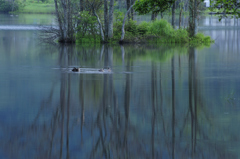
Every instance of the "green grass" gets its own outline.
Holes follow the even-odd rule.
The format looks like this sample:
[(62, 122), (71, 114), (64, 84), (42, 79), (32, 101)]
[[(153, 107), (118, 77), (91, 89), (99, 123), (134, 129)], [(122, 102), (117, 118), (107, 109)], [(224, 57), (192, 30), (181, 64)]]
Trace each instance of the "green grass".
[(55, 11), (55, 7), (53, 2), (51, 3), (52, 2), (46, 3), (42, 3), (40, 0), (39, 2), (35, 1), (28, 1), (26, 2), (24, 7), (17, 12), (22, 13), (40, 13), (47, 14), (54, 13)]

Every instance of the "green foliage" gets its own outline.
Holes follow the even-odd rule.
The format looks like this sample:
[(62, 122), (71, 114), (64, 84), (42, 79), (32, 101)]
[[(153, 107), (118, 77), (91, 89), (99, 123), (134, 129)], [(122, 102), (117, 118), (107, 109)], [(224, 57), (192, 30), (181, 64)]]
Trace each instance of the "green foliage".
[(145, 21), (141, 22), (137, 27), (137, 31), (140, 35), (144, 35), (148, 32), (149, 28), (149, 23)]
[(166, 21), (167, 20), (160, 19), (162, 20), (157, 20), (152, 22), (149, 29), (150, 33), (158, 36), (164, 36), (171, 37), (173, 32), (174, 32), (174, 30), (171, 25), (171, 24)]
[(124, 18), (123, 12), (117, 11), (114, 12), (115, 22), (122, 22)]
[[(213, 42), (209, 36), (205, 36), (199, 32), (194, 38), (189, 38), (189, 32), (185, 29), (176, 29), (178, 30), (173, 29), (172, 25), (165, 20), (161, 19), (162, 20), (156, 20), (152, 22), (142, 22), (138, 25), (136, 21), (130, 20), (126, 23), (125, 28), (125, 33), (124, 42), (142, 43), (173, 43), (190, 44), (191, 45), (196, 44), (200, 44), (209, 45)], [(79, 13), (77, 19), (79, 22), (77, 29), (77, 41), (81, 43), (101, 43), (100, 36), (98, 27), (98, 23), (96, 17), (90, 14), (86, 11)], [(119, 12), (115, 12), (115, 17), (113, 26), (113, 37), (110, 42), (118, 42), (121, 37), (122, 30), (123, 13)]]
[(113, 26), (113, 35), (114, 35), (113, 39), (119, 40), (121, 36), (121, 30), (124, 17), (123, 13), (118, 11), (114, 12), (115, 16), (115, 20)]
[(21, 8), (18, 12), (25, 13), (55, 13), (55, 8), (53, 3), (48, 3), (48, 1), (45, 1), (44, 3), (41, 1), (39, 1), (39, 3), (35, 1), (26, 0), (26, 2), (24, 4), (24, 9), (22, 6), (22, 10)]
[(137, 0), (136, 2), (135, 0), (135, 4), (134, 7), (135, 11), (139, 12), (139, 14), (146, 14), (150, 12), (159, 13), (159, 12), (163, 12), (169, 8), (170, 8), (173, 3), (175, 2), (174, 0), (170, 1), (160, 0)]
[(215, 11), (216, 13), (216, 9), (218, 10), (217, 13), (227, 13), (225, 14), (219, 14), (219, 20), (220, 22), (223, 17), (227, 17), (230, 13), (232, 19), (233, 17), (233, 15), (237, 17), (235, 18), (239, 18), (240, 16), (239, 8), (240, 8), (239, 2), (235, 0), (210, 0), (210, 5), (209, 10), (211, 11)]
[(187, 30), (183, 29), (179, 29), (174, 31), (174, 36), (176, 43), (187, 43), (189, 40), (189, 36)]
[(16, 11), (20, 8), (18, 7), (22, 4), (18, 1), (15, 1), (13, 4), (12, 1), (10, 1), (0, 0), (0, 12), (9, 13), (7, 12)]
[(134, 35), (138, 34), (137, 33), (137, 22), (130, 19), (126, 24), (125, 26), (125, 30), (128, 32), (132, 33)]
[(193, 45), (199, 45), (200, 44), (209, 45), (215, 41), (213, 40), (212, 40), (210, 36), (206, 36), (202, 33), (197, 33), (194, 37), (190, 39), (190, 44)]
[[(125, 27), (125, 35), (124, 42), (132, 42), (137, 43), (141, 42), (148, 43), (179, 43), (184, 44), (182, 43), (189, 44), (187, 43), (194, 44), (200, 44), (209, 45), (213, 42), (209, 36), (204, 36), (204, 35), (200, 33), (196, 35), (196, 37), (190, 39), (188, 31), (185, 29), (178, 29), (176, 30), (172, 28), (172, 25), (165, 20), (158, 20), (151, 22), (145, 22), (145, 21), (139, 24), (138, 24), (134, 21), (130, 20)], [(119, 40), (121, 36), (121, 32), (122, 22), (117, 20), (114, 24), (114, 36), (113, 40), (117, 41)]]
[(100, 36), (99, 35), (98, 25), (97, 18), (95, 16), (91, 15), (86, 11), (82, 11), (84, 12), (79, 12), (79, 13), (78, 17), (75, 17), (78, 22), (78, 25), (76, 30), (77, 32), (77, 39), (84, 39), (85, 42), (87, 37), (88, 40), (88, 38), (91, 39), (90, 37), (93, 37), (91, 38), (95, 39)]

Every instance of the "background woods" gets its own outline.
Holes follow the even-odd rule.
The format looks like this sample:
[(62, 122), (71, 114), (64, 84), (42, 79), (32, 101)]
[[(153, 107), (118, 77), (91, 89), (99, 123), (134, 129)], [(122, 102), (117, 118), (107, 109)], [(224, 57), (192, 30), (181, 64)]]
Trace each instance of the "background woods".
[[(172, 15), (171, 26), (166, 27), (169, 29), (174, 28), (170, 31), (173, 36), (168, 41), (169, 37), (164, 37), (165, 41), (171, 42), (184, 43), (187, 41), (183, 40), (177, 40), (178, 36), (182, 39), (185, 36), (192, 38), (196, 36), (198, 23), (199, 11), (204, 9), (202, 1), (198, 0), (146, 0), (137, 0), (139, 1), (129, 0), (124, 1), (120, 0), (116, 1), (112, 0), (82, 0), (78, 1), (70, 0), (54, 0), (57, 19), (59, 27), (58, 29), (52, 28), (52, 39), (57, 38), (59, 42), (66, 43), (74, 43), (76, 40), (80, 42), (100, 42), (107, 43), (116, 41), (135, 42), (147, 42), (150, 36), (152, 40), (161, 41), (158, 34), (151, 31), (163, 28), (164, 27), (158, 25), (154, 25), (154, 21), (157, 20), (157, 15), (161, 13), (161, 19), (163, 19), (165, 14), (166, 16)], [(152, 22), (137, 22), (134, 17), (137, 15), (144, 15), (145, 14), (151, 14), (151, 18)], [(188, 13), (189, 20), (187, 29), (182, 29), (181, 24), (182, 15)], [(179, 15), (179, 24), (177, 29), (175, 22), (177, 12)], [(178, 33), (173, 33), (175, 29)], [(183, 32), (185, 31), (189, 32), (186, 34)]]

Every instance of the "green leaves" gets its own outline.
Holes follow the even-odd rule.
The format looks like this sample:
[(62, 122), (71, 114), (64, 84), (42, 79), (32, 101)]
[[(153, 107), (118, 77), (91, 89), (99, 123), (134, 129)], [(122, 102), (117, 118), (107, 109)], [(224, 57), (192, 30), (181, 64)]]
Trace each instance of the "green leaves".
[(163, 12), (171, 6), (175, 1), (176, 0), (137, 0), (135, 3), (134, 7), (135, 11), (139, 12), (139, 14), (146, 14), (150, 12), (156, 13)]
[(239, 4), (238, 0), (215, 0), (217, 1), (210, 0), (210, 7), (211, 5), (210, 9), (209, 7), (210, 11), (215, 12), (217, 10), (218, 15), (219, 13), (219, 20), (220, 22), (223, 17), (227, 17), (229, 13), (230, 15), (231, 13), (231, 18), (233, 18), (233, 16), (236, 16), (236, 18), (239, 18), (240, 14), (240, 9), (239, 11), (240, 6), (240, 2)]
[(79, 24), (77, 28), (77, 38), (82, 38), (86, 36), (94, 36), (92, 37), (98, 36), (99, 32), (98, 34), (98, 28), (96, 27), (97, 25), (97, 20), (95, 16), (90, 15), (87, 11), (82, 11), (84, 12), (79, 12), (79, 14), (77, 18), (76, 16), (78, 23), (79, 21)]
[(12, 4), (12, 2), (3, 0), (0, 0), (0, 12), (5, 12), (6, 13), (11, 11), (15, 11), (19, 9), (19, 5), (17, 1)]

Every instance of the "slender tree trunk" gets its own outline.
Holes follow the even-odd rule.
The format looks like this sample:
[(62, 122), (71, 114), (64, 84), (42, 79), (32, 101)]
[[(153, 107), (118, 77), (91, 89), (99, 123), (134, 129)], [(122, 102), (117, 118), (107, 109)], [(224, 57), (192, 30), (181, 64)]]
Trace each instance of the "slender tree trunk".
[(108, 37), (110, 40), (113, 36), (113, 18), (114, 4), (114, 0), (110, 0), (109, 11), (109, 22), (108, 33)]
[(154, 21), (157, 17), (157, 13), (152, 12), (151, 19), (151, 21)]
[(195, 22), (194, 7), (195, 9), (194, 4), (194, 0), (189, 0), (189, 23), (188, 21), (189, 25), (189, 36), (192, 37), (195, 35), (195, 30), (194, 32), (195, 28)]
[(182, 8), (180, 9), (179, 18), (179, 30), (181, 28), (181, 24), (182, 14)]
[(62, 22), (59, 11), (58, 6), (57, 0), (54, 0), (55, 5), (55, 9), (58, 22), (60, 31), (60, 37), (58, 38), (63, 39), (64, 38), (63, 35), (63, 31)]
[(84, 9), (84, 5), (82, 4), (84, 4), (83, 0), (80, 0), (80, 11), (81, 13)]
[(72, 25), (72, 16), (71, 18), (72, 13), (71, 0), (67, 0), (67, 6), (68, 4), (67, 8), (68, 7), (67, 11), (68, 17), (67, 15), (68, 21), (68, 25), (67, 23), (68, 27), (67, 34), (68, 34), (69, 42), (73, 42), (71, 41), (74, 40), (74, 29)]
[(172, 25), (175, 30), (175, 14), (176, 2), (174, 2), (172, 8)]
[(125, 32), (124, 28), (125, 24), (126, 18), (131, 9), (134, 5), (132, 5), (127, 11), (124, 18), (122, 26), (122, 33), (120, 41), (120, 43), (122, 43), (124, 38)]
[(194, 24), (195, 22), (194, 27), (194, 35), (196, 35), (198, 31), (198, 18), (197, 20), (198, 14), (198, 0), (194, 0)]
[(161, 12), (161, 19), (165, 18), (164, 17), (163, 12)]
[(105, 30), (104, 28), (105, 31), (104, 34), (107, 42), (108, 34), (108, 4), (107, 0), (104, 0), (104, 26)]
[(105, 38), (104, 40), (104, 35), (102, 25), (100, 20), (98, 16), (95, 11), (96, 10), (93, 11), (95, 16), (97, 17), (97, 22), (98, 20), (100, 30), (101, 38), (102, 42), (104, 42)]
[(119, 8), (118, 8), (120, 12), (121, 10), (121, 0), (118, 0), (118, 4)]
[[(131, 2), (131, 0), (126, 0), (127, 8), (127, 12), (129, 10)], [(130, 20), (131, 16), (129, 11), (128, 14), (128, 20)]]
[(63, 19), (63, 37), (64, 39), (62, 40), (67, 41), (65, 40), (69, 37), (67, 37), (68, 27), (68, 15), (67, 6), (67, 2), (66, 1), (68, 0), (61, 0), (61, 2), (63, 10), (63, 16), (64, 14)]
[[(131, 9), (131, 18), (133, 21), (134, 17), (134, 11), (132, 7)], [(130, 4), (133, 5), (135, 2), (135, 0), (131, 0)]]

